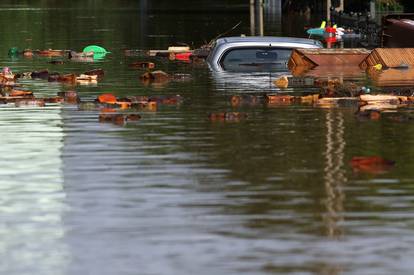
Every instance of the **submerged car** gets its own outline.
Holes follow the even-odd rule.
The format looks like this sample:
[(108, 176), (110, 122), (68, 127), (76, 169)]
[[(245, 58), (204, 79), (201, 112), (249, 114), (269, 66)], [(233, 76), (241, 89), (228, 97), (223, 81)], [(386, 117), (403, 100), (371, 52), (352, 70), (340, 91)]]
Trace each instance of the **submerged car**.
[(290, 57), (292, 50), (296, 48), (323, 48), (322, 44), (318, 41), (310, 39), (285, 37), (261, 37), (254, 36), (250, 37), (225, 37), (217, 40), (207, 59), (208, 64), (212, 70), (217, 72), (224, 71), (244, 72), (277, 71), (287, 71), (287, 63)]

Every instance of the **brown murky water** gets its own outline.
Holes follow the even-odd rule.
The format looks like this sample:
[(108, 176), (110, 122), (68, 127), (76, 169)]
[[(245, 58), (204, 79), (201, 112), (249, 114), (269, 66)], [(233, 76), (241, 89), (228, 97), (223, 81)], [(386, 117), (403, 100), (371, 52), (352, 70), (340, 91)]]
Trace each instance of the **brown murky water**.
[[(180, 106), (162, 106), (155, 112), (141, 112), (142, 121), (123, 127), (98, 122), (99, 111), (81, 111), (70, 105), (41, 108), (18, 108), (3, 106), (0, 111), (1, 152), (0, 165), (0, 274), (11, 274), (300, 274), (410, 274), (413, 269), (414, 224), (412, 220), (414, 205), (414, 174), (412, 162), (414, 124), (394, 122), (387, 120), (369, 121), (356, 120), (353, 109), (322, 109), (304, 105), (231, 107), (229, 96), (241, 93), (261, 93), (277, 74), (241, 77), (213, 75), (207, 67), (154, 59), (157, 66), (164, 71), (193, 74), (191, 82), (174, 82), (162, 87), (142, 85), (137, 78), (142, 72), (129, 69), (127, 64), (140, 58), (123, 57), (124, 48), (166, 48), (170, 43), (181, 41), (197, 45), (243, 21), (240, 32), (248, 33), (248, 9), (244, 5), (223, 10), (223, 5), (213, 4), (204, 12), (200, 9), (208, 4), (172, 4), (166, 1), (145, 6), (143, 2), (125, 1), (110, 4), (99, 1), (47, 5), (44, 1), (16, 3), (11, 1), (0, 4), (0, 20), (2, 24), (1, 64), (17, 72), (46, 68), (60, 72), (80, 72), (94, 68), (105, 68), (105, 78), (96, 86), (76, 86), (83, 100), (94, 99), (99, 93), (110, 92), (120, 95), (181, 95), (185, 100)], [(102, 60), (92, 63), (47, 64), (47, 59), (13, 59), (6, 56), (9, 47), (30, 48), (69, 48), (79, 50), (92, 43), (103, 45), (113, 53)], [(349, 163), (352, 157), (375, 155), (396, 161), (395, 167), (382, 173), (354, 172)], [(70, 88), (40, 80), (21, 81), (38, 95), (50, 96)], [(209, 122), (207, 118), (208, 112), (243, 111), (249, 115), (248, 119), (237, 123)], [(277, 28), (268, 34), (281, 33)]]

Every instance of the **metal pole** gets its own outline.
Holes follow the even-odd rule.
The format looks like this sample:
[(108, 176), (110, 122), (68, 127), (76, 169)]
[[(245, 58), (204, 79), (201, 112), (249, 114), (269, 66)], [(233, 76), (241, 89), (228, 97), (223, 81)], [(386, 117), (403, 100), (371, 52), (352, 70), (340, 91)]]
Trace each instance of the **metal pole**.
[(330, 13), (331, 4), (331, 0), (326, 0), (326, 18), (327, 22), (330, 22), (331, 12)]
[(370, 10), (371, 18), (374, 20), (376, 17), (376, 5), (375, 1), (371, 0), (370, 3)]
[(250, 28), (251, 36), (254, 36), (255, 34), (255, 0), (250, 0)]
[(264, 8), (263, 4), (263, 0), (259, 0), (259, 8), (258, 6), (259, 10), (259, 35), (262, 36), (264, 35), (264, 17), (263, 12), (264, 14), (263, 10)]

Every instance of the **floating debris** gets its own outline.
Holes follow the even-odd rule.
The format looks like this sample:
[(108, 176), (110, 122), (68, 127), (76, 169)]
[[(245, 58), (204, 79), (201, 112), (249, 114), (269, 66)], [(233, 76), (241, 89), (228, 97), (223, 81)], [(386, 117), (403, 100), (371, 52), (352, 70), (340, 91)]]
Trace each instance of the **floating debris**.
[(97, 101), (100, 103), (104, 103), (115, 104), (117, 102), (117, 98), (113, 94), (107, 93), (106, 94), (102, 94), (98, 96)]
[(263, 102), (258, 96), (250, 95), (235, 95), (230, 98), (230, 102), (232, 107), (238, 107), (244, 105), (251, 106), (255, 106)]
[(218, 113), (210, 113), (208, 116), (209, 120), (213, 122), (217, 121), (226, 122), (238, 122), (247, 118), (249, 116), (245, 113), (235, 112), (222, 112)]
[(143, 84), (146, 85), (153, 83), (163, 84), (167, 83), (171, 80), (171, 76), (168, 74), (162, 71), (158, 70), (159, 71), (147, 72), (140, 76), (140, 79)]
[(15, 101), (15, 106), (18, 107), (44, 107), (45, 105), (45, 101), (42, 99), (22, 99)]
[(43, 50), (37, 51), (37, 55), (45, 57), (62, 57), (66, 56), (67, 52), (68, 51), (62, 50), (55, 50), (49, 49), (47, 50)]
[(395, 161), (385, 159), (379, 156), (356, 156), (351, 159), (350, 164), (355, 172), (361, 172), (373, 174), (380, 174), (385, 173), (391, 170), (395, 165)]
[(286, 76), (281, 76), (281, 77), (274, 81), (274, 83), (278, 88), (283, 89), (287, 88), (289, 84), (288, 77)]
[(128, 65), (130, 68), (147, 69), (151, 69), (155, 68), (155, 64), (152, 62), (134, 62)]
[(130, 122), (136, 122), (140, 120), (141, 116), (138, 114), (126, 114), (108, 113), (101, 113), (99, 116), (99, 122), (104, 123), (111, 123), (122, 126)]
[(103, 77), (105, 73), (103, 69), (95, 69), (93, 70), (87, 71), (82, 74), (87, 75), (95, 75), (99, 77), (97, 78), (99, 78)]
[(48, 62), (49, 64), (58, 65), (62, 65), (66, 63), (62, 60), (53, 60)]
[(294, 96), (286, 95), (266, 95), (265, 98), (266, 103), (269, 105), (289, 105), (293, 103), (295, 99), (295, 97)]
[(77, 92), (72, 90), (70, 91), (58, 92), (58, 96), (63, 98), (65, 103), (74, 104), (76, 104), (80, 102), (80, 99)]

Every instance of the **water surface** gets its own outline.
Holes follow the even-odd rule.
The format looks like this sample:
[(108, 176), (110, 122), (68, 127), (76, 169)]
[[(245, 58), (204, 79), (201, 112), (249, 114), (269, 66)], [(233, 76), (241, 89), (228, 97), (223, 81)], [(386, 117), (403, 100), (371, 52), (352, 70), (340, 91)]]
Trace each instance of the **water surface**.
[[(162, 106), (155, 112), (140, 112), (143, 120), (123, 127), (98, 122), (99, 111), (81, 111), (70, 105), (58, 105), (45, 108), (17, 108), (4, 105), (0, 110), (0, 125), (2, 153), (0, 160), (0, 237), (0, 274), (262, 274), (409, 274), (413, 267), (414, 225), (412, 219), (414, 194), (412, 160), (414, 124), (385, 121), (359, 121), (351, 108), (325, 109), (303, 105), (281, 106), (264, 105), (232, 107), (229, 99), (231, 95), (243, 93), (261, 93), (268, 88), (276, 91), (269, 83), (278, 75), (266, 76), (265, 89), (245, 79), (237, 86), (237, 78), (216, 78), (206, 67), (154, 59), (157, 67), (170, 73), (190, 73), (194, 79), (189, 82), (173, 82), (163, 86), (145, 86), (139, 80), (140, 71), (129, 69), (127, 65), (139, 57), (124, 57), (123, 49), (167, 48), (170, 43), (181, 42), (198, 45), (242, 21), (239, 33), (249, 33), (248, 8), (242, 3), (224, 11), (223, 4), (213, 3), (173, 5), (165, 0), (158, 4), (130, 1), (109, 3), (100, 1), (46, 4), (42, 1), (15, 3), (11, 1), (0, 4), (0, 18), (3, 26), (0, 62), (14, 71), (29, 71), (46, 68), (60, 72), (78, 72), (101, 67), (107, 74), (97, 86), (68, 87), (39, 80), (27, 80), (20, 82), (40, 96), (53, 96), (59, 91), (76, 89), (84, 100), (93, 100), (99, 93), (110, 92), (119, 95), (181, 95), (185, 100), (180, 106)], [(106, 46), (112, 53), (102, 60), (92, 63), (68, 63), (60, 66), (48, 64), (46, 59), (12, 59), (7, 56), (9, 47), (73, 49), (77, 50), (94, 43)], [(376, 155), (396, 161), (396, 166), (387, 173), (371, 174), (354, 172), (349, 164), (352, 156)], [(210, 122), (207, 118), (208, 112), (240, 111), (248, 113), (248, 119), (237, 123)], [(281, 34), (280, 28), (267, 34)]]

